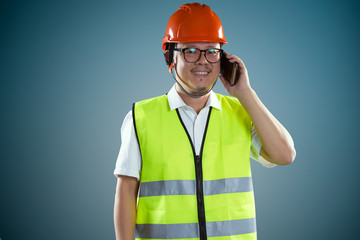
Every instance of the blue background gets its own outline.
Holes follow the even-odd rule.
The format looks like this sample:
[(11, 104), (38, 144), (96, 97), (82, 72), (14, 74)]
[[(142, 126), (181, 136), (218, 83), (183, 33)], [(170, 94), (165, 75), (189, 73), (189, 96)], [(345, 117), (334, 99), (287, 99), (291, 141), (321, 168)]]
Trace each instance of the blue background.
[[(113, 220), (113, 207), (116, 179), (112, 174), (120, 145), (120, 127), (133, 102), (166, 93), (173, 84), (173, 79), (167, 71), (162, 54), (161, 42), (168, 19), (184, 1), (2, 1), (0, 5), (1, 150), (0, 181), (0, 236), (2, 240), (17, 239), (114, 239)], [(263, 240), (352, 239), (359, 226), (359, 158), (357, 152), (359, 145), (358, 109), (359, 97), (360, 8), (357, 1), (310, 0), (296, 1), (239, 0), (235, 1), (202, 1), (210, 6), (221, 19), (228, 42), (224, 49), (241, 57), (247, 66), (252, 86), (267, 107), (290, 132), (295, 142), (297, 157), (292, 165), (267, 169), (252, 161), (257, 211), (258, 237)], [(219, 80), (214, 91), (226, 93)]]

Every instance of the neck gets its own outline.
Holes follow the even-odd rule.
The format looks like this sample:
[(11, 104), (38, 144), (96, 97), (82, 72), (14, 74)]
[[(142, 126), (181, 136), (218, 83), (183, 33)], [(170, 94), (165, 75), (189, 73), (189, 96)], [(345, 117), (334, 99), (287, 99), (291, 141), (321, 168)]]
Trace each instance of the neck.
[(185, 103), (187, 105), (193, 108), (198, 115), (202, 108), (204, 108), (207, 102), (210, 95), (210, 92), (206, 94), (203, 96), (196, 98), (191, 97), (184, 93), (176, 83), (176, 90), (179, 95)]

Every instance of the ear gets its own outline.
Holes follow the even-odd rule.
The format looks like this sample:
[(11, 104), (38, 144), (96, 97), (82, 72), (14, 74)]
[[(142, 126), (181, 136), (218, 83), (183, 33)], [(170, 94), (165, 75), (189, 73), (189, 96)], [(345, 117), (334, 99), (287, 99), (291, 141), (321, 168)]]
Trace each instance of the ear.
[[(173, 62), (174, 58), (173, 60), (173, 56), (170, 56), (170, 52), (169, 50), (165, 50), (164, 52), (164, 56), (166, 63), (168, 67), (169, 73), (173, 72), (172, 71), (173, 66), (174, 68)], [(171, 61), (170, 59), (171, 57)]]
[(171, 63), (169, 59), (169, 50), (165, 50), (164, 53), (164, 57), (167, 65), (169, 66)]

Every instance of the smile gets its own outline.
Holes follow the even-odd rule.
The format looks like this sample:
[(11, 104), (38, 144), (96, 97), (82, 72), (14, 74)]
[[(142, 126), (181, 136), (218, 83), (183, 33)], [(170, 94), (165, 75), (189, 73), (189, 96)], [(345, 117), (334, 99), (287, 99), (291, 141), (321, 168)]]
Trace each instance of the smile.
[(193, 74), (197, 76), (207, 76), (209, 73), (210, 72), (204, 71), (193, 71)]

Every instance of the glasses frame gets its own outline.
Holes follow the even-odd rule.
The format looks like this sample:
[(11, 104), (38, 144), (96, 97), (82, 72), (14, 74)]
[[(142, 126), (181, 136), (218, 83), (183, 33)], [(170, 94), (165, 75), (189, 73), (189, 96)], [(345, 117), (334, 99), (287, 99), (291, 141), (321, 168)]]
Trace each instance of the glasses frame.
[[(182, 52), (183, 54), (183, 56), (186, 62), (191, 63), (193, 63), (198, 62), (202, 55), (202, 52), (204, 52), (205, 59), (210, 63), (216, 63), (220, 61), (223, 54), (224, 54), (224, 50), (223, 49), (215, 48), (211, 48), (203, 50), (202, 50), (198, 48), (174, 48), (175, 51)], [(185, 56), (185, 51), (189, 49), (195, 49), (199, 51), (200, 51), (200, 53), (198, 59), (194, 61), (188, 61)], [(220, 54), (219, 60), (215, 62), (212, 62), (208, 60), (207, 56), (207, 52), (212, 49), (219, 50)]]

